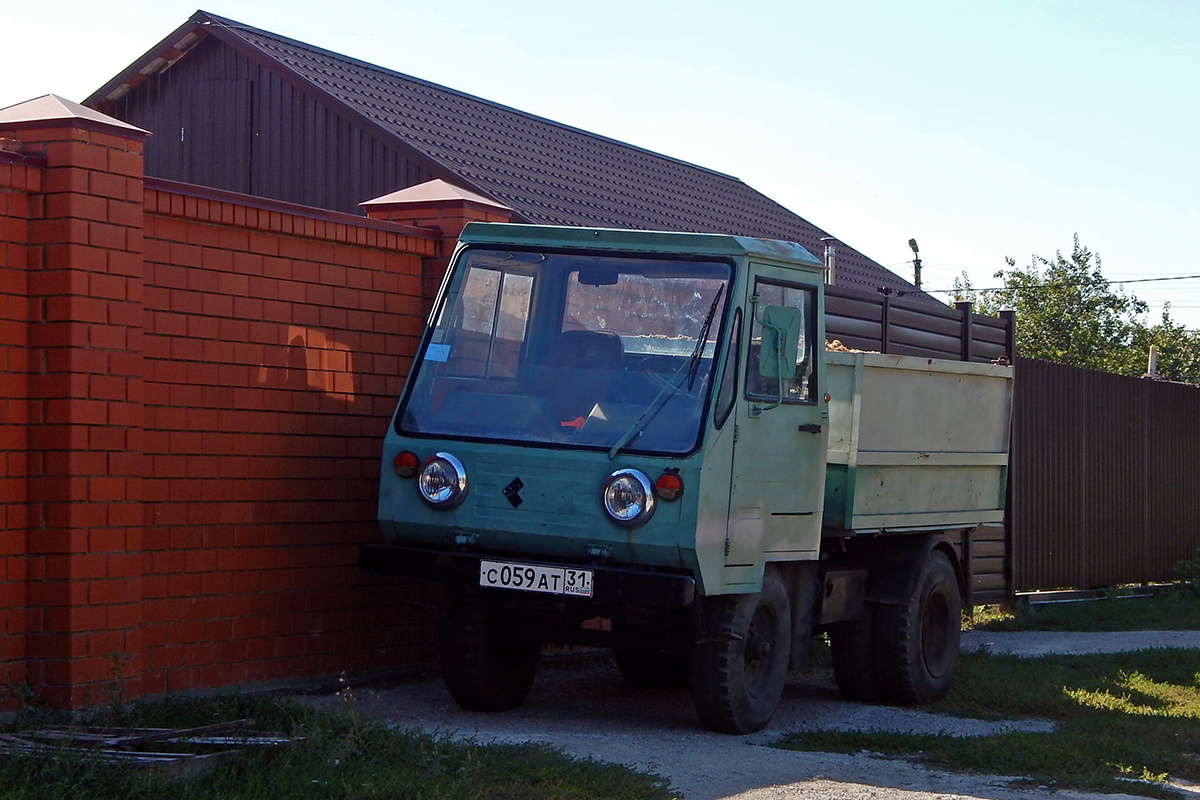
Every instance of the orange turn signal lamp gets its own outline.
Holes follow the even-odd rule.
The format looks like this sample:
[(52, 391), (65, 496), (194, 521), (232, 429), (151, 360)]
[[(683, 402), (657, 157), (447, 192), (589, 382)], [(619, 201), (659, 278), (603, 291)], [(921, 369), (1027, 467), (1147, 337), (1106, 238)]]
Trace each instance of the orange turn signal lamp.
[(393, 467), (397, 475), (401, 478), (411, 478), (415, 476), (420, 466), (420, 460), (416, 454), (411, 451), (405, 450), (398, 453), (393, 460)]
[(684, 486), (680, 477), (678, 468), (667, 468), (656, 480), (654, 486), (655, 494), (660, 498), (666, 501), (671, 501), (676, 499), (683, 494)]

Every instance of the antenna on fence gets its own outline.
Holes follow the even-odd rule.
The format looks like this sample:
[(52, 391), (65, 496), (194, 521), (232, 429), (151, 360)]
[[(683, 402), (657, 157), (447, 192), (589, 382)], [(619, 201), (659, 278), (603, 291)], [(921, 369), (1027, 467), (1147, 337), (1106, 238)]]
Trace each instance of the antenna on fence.
[(835, 268), (836, 248), (837, 240), (833, 237), (823, 237), (819, 240), (824, 244), (825, 282), (829, 285), (834, 285), (835, 279)]
[(1141, 376), (1144, 379), (1159, 380), (1163, 379), (1159, 373), (1157, 367), (1157, 361), (1158, 349), (1156, 345), (1151, 345), (1149, 348), (1147, 372)]

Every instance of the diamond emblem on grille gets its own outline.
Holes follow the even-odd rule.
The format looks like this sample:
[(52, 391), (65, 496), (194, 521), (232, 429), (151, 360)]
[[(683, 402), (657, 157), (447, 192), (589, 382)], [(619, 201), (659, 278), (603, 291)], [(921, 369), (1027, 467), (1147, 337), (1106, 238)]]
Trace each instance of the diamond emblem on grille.
[(524, 486), (523, 482), (519, 477), (515, 477), (502, 491), (514, 509), (519, 507), (523, 501), (519, 493)]

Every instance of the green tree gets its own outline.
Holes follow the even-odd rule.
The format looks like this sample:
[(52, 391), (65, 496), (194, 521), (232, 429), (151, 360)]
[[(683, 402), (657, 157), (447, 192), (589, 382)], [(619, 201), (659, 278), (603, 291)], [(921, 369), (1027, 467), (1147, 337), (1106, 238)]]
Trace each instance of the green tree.
[[(1135, 337), (1136, 349), (1147, 354), (1151, 345), (1157, 345), (1157, 369), (1159, 374), (1172, 380), (1194, 383), (1200, 383), (1200, 331), (1191, 330), (1171, 320), (1168, 305), (1164, 310), (1160, 322), (1152, 327), (1145, 328)], [(1143, 371), (1146, 365), (1142, 363)]]
[(996, 272), (1003, 288), (975, 291), (966, 275), (954, 282), (957, 298), (975, 302), (980, 313), (994, 314), (1003, 309), (1016, 310), (1016, 344), (1018, 355), (1126, 375), (1140, 375), (1146, 371), (1149, 345), (1159, 345), (1158, 372), (1169, 379), (1192, 382), (1200, 381), (1200, 332), (1189, 330), (1171, 320), (1168, 307), (1157, 325), (1149, 326), (1145, 322), (1148, 304), (1103, 278), (1100, 257), (1081, 244), (1076, 234), (1070, 256), (1057, 251), (1052, 259), (1034, 255), (1029, 267), (1017, 267), (1014, 258), (1006, 259), (1008, 269)]

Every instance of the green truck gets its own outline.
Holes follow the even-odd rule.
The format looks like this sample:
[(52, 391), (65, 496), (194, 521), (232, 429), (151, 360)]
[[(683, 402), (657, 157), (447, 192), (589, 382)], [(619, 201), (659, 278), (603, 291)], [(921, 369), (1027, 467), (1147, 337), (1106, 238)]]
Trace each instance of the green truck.
[(544, 644), (610, 647), (621, 672), (631, 683), (689, 685), (700, 722), (718, 732), (747, 733), (767, 725), (780, 700), (787, 672), (804, 666), (813, 636), (828, 633), (838, 688), (851, 699), (918, 704), (946, 693), (958, 664), (960, 615), (970, 587), (963, 559), (966, 531), (1004, 520), (1012, 367), (826, 349), (823, 264), (797, 244), (737, 236), (471, 223), (462, 233), (384, 443), (379, 513), (383, 541), (362, 547), (363, 569), (445, 582), (439, 614), (440, 666), (450, 694), (467, 710), (502, 711), (520, 704), (532, 685)]

